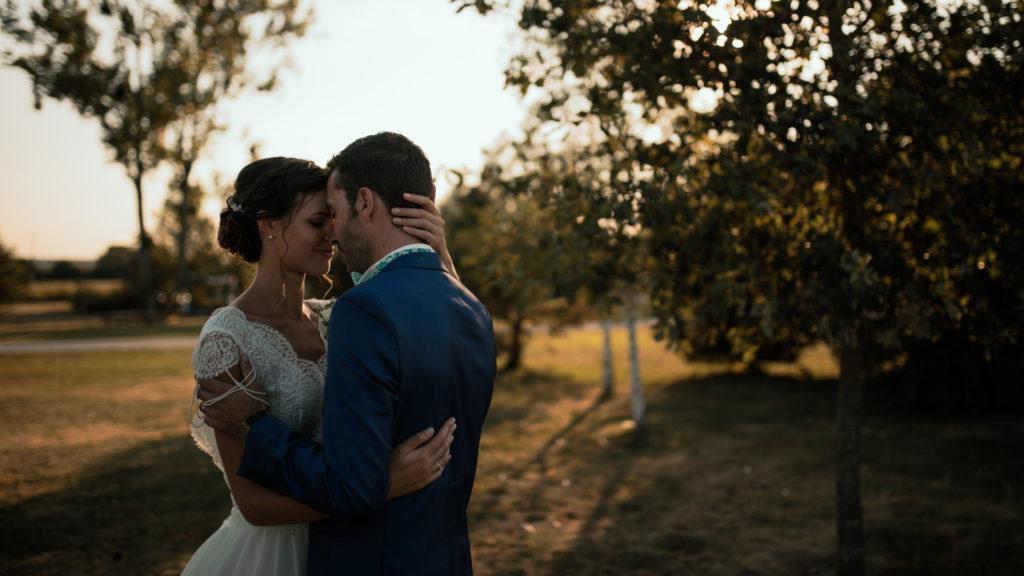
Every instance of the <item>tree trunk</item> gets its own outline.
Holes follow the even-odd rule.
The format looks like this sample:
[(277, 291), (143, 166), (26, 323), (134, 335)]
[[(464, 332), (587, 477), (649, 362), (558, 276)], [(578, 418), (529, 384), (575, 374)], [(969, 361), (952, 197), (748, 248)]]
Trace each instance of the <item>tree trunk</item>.
[(509, 347), (505, 370), (510, 371), (516, 370), (520, 366), (522, 353), (522, 334), (524, 319), (523, 314), (516, 314), (513, 321), (511, 339)]
[(143, 300), (144, 321), (147, 325), (152, 323), (155, 317), (155, 304), (152, 284), (151, 257), (151, 241), (146, 231), (144, 216), (142, 181), (143, 171), (141, 157), (141, 149), (137, 146), (136, 151), (137, 157), (136, 168), (133, 179), (137, 197), (137, 213), (139, 228), (138, 277)]
[(629, 340), (630, 375), (631, 385), (631, 410), (633, 419), (636, 424), (636, 433), (638, 439), (642, 437), (645, 424), (646, 401), (644, 395), (644, 391), (640, 373), (636, 329), (636, 311), (634, 305), (628, 305), (627, 310), (627, 325)]
[(862, 352), (856, 347), (845, 345), (840, 348), (840, 374), (837, 399), (838, 441), (838, 461), (836, 486), (838, 547), (838, 576), (862, 576), (865, 568), (865, 557), (860, 487), (861, 440), (862, 414), (862, 397), (866, 374)]
[(612, 323), (610, 319), (602, 319), (601, 324), (603, 335), (603, 380), (602, 391), (600, 397), (602, 401), (612, 397), (614, 393), (614, 371), (611, 340), (611, 333)]
[(177, 246), (176, 284), (175, 289), (178, 294), (185, 294), (189, 292), (187, 257), (187, 241), (191, 215), (191, 188), (188, 181), (192, 167), (192, 161), (184, 160), (182, 166), (182, 174), (179, 184), (181, 198), (178, 207), (178, 213), (179, 227), (176, 240)]

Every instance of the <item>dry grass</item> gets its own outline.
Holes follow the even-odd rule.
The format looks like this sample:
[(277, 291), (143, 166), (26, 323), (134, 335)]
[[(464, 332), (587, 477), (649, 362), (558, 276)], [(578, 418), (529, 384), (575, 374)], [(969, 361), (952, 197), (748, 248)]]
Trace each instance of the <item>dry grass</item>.
[[(608, 402), (595, 403), (600, 371), (600, 333), (576, 329), (557, 336), (536, 333), (529, 343), (524, 370), (500, 377), (486, 428), (471, 516), (476, 572), (482, 575), (545, 574), (827, 574), (831, 571), (834, 544), (832, 475), (834, 368), (826, 350), (812, 350), (796, 365), (772, 367), (770, 376), (744, 378), (720, 366), (687, 364), (641, 335), (642, 372), (648, 387), (649, 419), (644, 445), (634, 445), (628, 414), (624, 331), (616, 331), (617, 395)], [(187, 438), (188, 352), (91, 354), (59, 356), (0, 356), (0, 574), (177, 574), (191, 553), (225, 516), (228, 501), (219, 474)], [(865, 433), (864, 488), (870, 574), (1024, 574), (1024, 462), (1019, 458), (1024, 429), (1019, 423), (948, 423), (919, 421), (890, 415), (870, 417)]]

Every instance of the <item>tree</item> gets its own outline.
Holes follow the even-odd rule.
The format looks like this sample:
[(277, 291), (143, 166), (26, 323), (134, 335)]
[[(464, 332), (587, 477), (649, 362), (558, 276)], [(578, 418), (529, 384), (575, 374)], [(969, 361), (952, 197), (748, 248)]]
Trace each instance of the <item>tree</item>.
[[(899, 360), (907, 351), (959, 333), (992, 357), (1021, 358), (1024, 203), (1022, 195), (1024, 144), (1021, 5), (1017, 0), (956, 3), (853, 0), (742, 1), (726, 2), (527, 0), (520, 5), (520, 25), (535, 41), (509, 64), (508, 82), (524, 91), (541, 88), (551, 120), (566, 125), (588, 118), (630, 127), (618, 140), (646, 169), (638, 172), (641, 197), (633, 200), (659, 264), (652, 268), (651, 298), (661, 336), (683, 347), (703, 344), (697, 333), (710, 330), (729, 353), (754, 350), (761, 342), (826, 340), (839, 357), (837, 492), (838, 573), (863, 574), (864, 553), (859, 470), (862, 390), (885, 360)], [(485, 11), (494, 3), (459, 1)]]
[(152, 242), (146, 230), (143, 199), (144, 177), (168, 155), (168, 137), (187, 168), (180, 179), (186, 186), (194, 157), (214, 129), (210, 116), (202, 115), (218, 98), (236, 92), (249, 82), (244, 63), (249, 44), (289, 37), (304, 30), (306, 20), (296, 16), (298, 0), (266, 0), (225, 4), (204, 2), (156, 3), (128, 0), (75, 1), (45, 1), (28, 8), (26, 15), (10, 0), (0, 10), (4, 31), (16, 46), (4, 52), (5, 63), (24, 70), (32, 80), (36, 108), (41, 107), (43, 97), (70, 102), (81, 115), (98, 120), (104, 142), (116, 161), (123, 166), (135, 189), (139, 231), (138, 274), (148, 320), (155, 306), (151, 264)]
[[(270, 91), (277, 85), (279, 74), (289, 66), (287, 47), (290, 42), (303, 36), (312, 22), (313, 10), (301, 10), (299, 1), (245, 0), (225, 6), (209, 2), (178, 3), (174, 25), (167, 32), (169, 49), (164, 58), (168, 72), (166, 79), (174, 120), (169, 124), (165, 140), (166, 156), (175, 167), (175, 180), (178, 196), (176, 204), (177, 214), (175, 291), (184, 297), (189, 291), (189, 276), (188, 272), (190, 227), (201, 203), (201, 191), (191, 181), (193, 168), (211, 139), (225, 127), (219, 121), (220, 103), (237, 97), (248, 90)], [(254, 65), (254, 56), (259, 56), (259, 66)]]
[(505, 370), (515, 370), (520, 366), (524, 344), (526, 322), (541, 306), (552, 298), (559, 269), (556, 264), (557, 254), (550, 213), (522, 189), (531, 182), (516, 179), (510, 174), (520, 171), (522, 159), (514, 147), (506, 145), (491, 153), (477, 183), (472, 185), (464, 180), (458, 183), (441, 210), (450, 232), (449, 245), (460, 274), (467, 286), (477, 294), (495, 316), (509, 322), (509, 334), (503, 343), (506, 356)]
[(60, 260), (55, 263), (49, 275), (53, 280), (73, 280), (81, 278), (83, 276), (82, 271), (68, 261), (64, 260)]
[(135, 265), (132, 263), (137, 261), (136, 252), (133, 248), (124, 246), (110, 246), (97, 260), (93, 272), (93, 276), (97, 278), (108, 279), (119, 279), (130, 280), (134, 272)]
[[(157, 283), (159, 290), (170, 296), (168, 302), (181, 312), (188, 313), (195, 309), (208, 309), (225, 305), (222, 287), (219, 283), (234, 277), (235, 286), (245, 286), (251, 272), (247, 263), (224, 252), (216, 243), (216, 227), (213, 221), (201, 214), (198, 206), (203, 195), (201, 189), (196, 188), (187, 197), (191, 205), (188, 209), (190, 223), (182, 226), (180, 200), (168, 197), (158, 217), (154, 242), (169, 255), (174, 253), (175, 268)], [(189, 287), (189, 291), (182, 291), (180, 274), (183, 267), (186, 271), (185, 285)], [(183, 243), (181, 233), (183, 229), (188, 231)], [(180, 248), (183, 244), (186, 248), (183, 257)], [(210, 278), (217, 279), (211, 285)]]
[[(646, 402), (640, 375), (636, 331), (639, 309), (637, 297), (647, 264), (646, 241), (637, 224), (637, 215), (631, 200), (638, 189), (632, 185), (639, 167), (618, 145), (612, 128), (589, 122), (587, 128), (594, 134), (586, 139), (544, 130), (542, 124), (526, 123), (522, 141), (507, 142), (489, 155), (490, 160), (479, 176), (481, 184), (465, 193), (455, 193), (454, 210), (446, 205), (450, 228), (459, 236), (454, 252), (457, 258), (470, 257), (469, 266), (459, 265), (469, 283), (481, 272), (487, 280), (477, 280), (486, 303), (501, 316), (513, 311), (510, 367), (518, 364), (519, 319), (533, 312), (543, 300), (554, 297), (565, 301), (572, 314), (563, 314), (558, 323), (577, 320), (579, 308), (587, 307), (599, 316), (604, 335), (603, 379), (600, 400), (608, 399), (613, 393), (613, 371), (611, 345), (611, 318), (616, 308), (624, 308), (630, 337), (631, 397), (638, 439), (642, 438)], [(478, 272), (472, 264), (475, 258), (487, 262), (529, 261), (532, 265), (511, 270), (491, 265)], [(496, 230), (505, 239), (500, 247), (488, 242)], [(534, 118), (544, 118), (545, 110), (540, 108)], [(510, 252), (520, 252), (524, 255), (509, 259)], [(498, 288), (498, 293), (489, 292), (488, 285)]]
[(5, 304), (15, 300), (24, 293), (30, 279), (30, 274), (27, 266), (21, 261), (16, 258), (12, 250), (0, 243), (0, 304)]

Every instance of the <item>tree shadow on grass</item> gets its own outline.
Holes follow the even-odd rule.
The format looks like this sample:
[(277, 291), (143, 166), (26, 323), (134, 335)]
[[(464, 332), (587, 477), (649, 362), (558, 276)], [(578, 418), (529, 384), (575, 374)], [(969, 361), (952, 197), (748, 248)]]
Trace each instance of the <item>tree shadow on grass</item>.
[[(538, 449), (534, 451), (526, 458), (522, 459), (512, 468), (507, 472), (503, 473), (504, 479), (502, 483), (497, 485), (490, 490), (476, 497), (472, 508), (474, 521), (486, 519), (489, 513), (497, 509), (495, 505), (507, 493), (507, 483), (517, 484), (531, 468), (540, 470), (544, 468), (548, 454), (575, 429), (589, 417), (591, 417), (606, 399), (598, 393), (583, 409), (574, 412), (567, 423), (545, 439)], [(534, 504), (537, 499), (536, 492), (533, 499)]]
[[(537, 566), (542, 574), (707, 574), (830, 574), (834, 563), (834, 424), (835, 382), (726, 375), (678, 382), (651, 395), (646, 446), (637, 448), (621, 437), (602, 451), (580, 429), (563, 467), (571, 467), (573, 477), (589, 479), (590, 490), (598, 486), (599, 497), (589, 506), (580, 531), (569, 547)], [(878, 574), (1024, 574), (1024, 495), (1018, 489), (1024, 463), (1008, 458), (1023, 445), (1024, 430), (1012, 424), (992, 423), (981, 429), (956, 423), (914, 423), (910, 432), (905, 421), (876, 416), (867, 418), (864, 448), (868, 465), (885, 463), (885, 470), (866, 471), (863, 485), (869, 569)], [(971, 498), (969, 509), (959, 504), (963, 497)]]
[(120, 575), (137, 574), (179, 573), (189, 556), (219, 525), (227, 515), (230, 503), (223, 477), (206, 455), (199, 452), (189, 437), (175, 437), (146, 443), (104, 459), (83, 472), (62, 490), (37, 496), (0, 509), (0, 573), (7, 575), (32, 574)]
[[(570, 547), (553, 556), (540, 572), (550, 574), (758, 574), (756, 559), (744, 557), (745, 547), (734, 545), (751, 522), (776, 524), (795, 510), (775, 494), (785, 489), (774, 485), (775, 478), (796, 464), (778, 457), (788, 450), (781, 435), (791, 429), (817, 427), (826, 430), (832, 410), (830, 386), (826, 383), (780, 378), (722, 375), (679, 382), (651, 393), (645, 439), (638, 447), (629, 433), (620, 434), (603, 449), (596, 443), (583, 442), (574, 452), (574, 477), (597, 479), (600, 483), (599, 494)], [(819, 552), (804, 558), (776, 558), (778, 573), (815, 573), (825, 560)], [(771, 546), (772, 540), (756, 530), (748, 538), (767, 538), (759, 546)], [(791, 531), (797, 519), (786, 522)], [(627, 400), (621, 401), (624, 416)]]

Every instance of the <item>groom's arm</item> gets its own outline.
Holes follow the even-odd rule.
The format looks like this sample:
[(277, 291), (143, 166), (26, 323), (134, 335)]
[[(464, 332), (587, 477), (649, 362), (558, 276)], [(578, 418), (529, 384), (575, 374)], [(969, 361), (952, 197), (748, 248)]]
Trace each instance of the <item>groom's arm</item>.
[(253, 422), (246, 439), (238, 474), (331, 515), (356, 517), (383, 512), (389, 486), (389, 466), (394, 413), (397, 406), (399, 363), (395, 330), (382, 305), (373, 296), (364, 293), (344, 296), (335, 303), (329, 324), (328, 368), (324, 394), (323, 419), (323, 444), (318, 443), (290, 430), (274, 417), (262, 417)]

